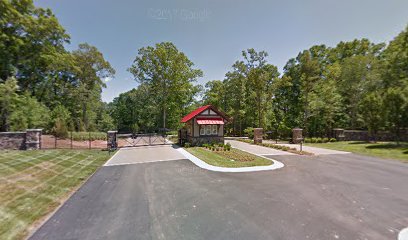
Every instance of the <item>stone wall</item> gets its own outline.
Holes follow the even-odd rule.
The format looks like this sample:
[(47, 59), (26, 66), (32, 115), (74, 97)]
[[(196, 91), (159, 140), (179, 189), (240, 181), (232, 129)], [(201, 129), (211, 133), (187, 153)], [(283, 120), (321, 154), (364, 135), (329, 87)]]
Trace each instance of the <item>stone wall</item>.
[(224, 137), (216, 136), (210, 136), (192, 137), (188, 136), (187, 138), (187, 142), (191, 143), (193, 146), (198, 145), (206, 144), (207, 142), (208, 144), (215, 143), (224, 143)]
[(1, 150), (5, 149), (24, 150), (25, 150), (26, 134), (26, 132), (0, 132), (0, 148)]
[(26, 132), (0, 132), (0, 150), (8, 149), (19, 150), (29, 150), (40, 149), (41, 147), (41, 140), (42, 130), (40, 129), (27, 129)]
[[(374, 139), (370, 139), (368, 131), (360, 130), (344, 130), (344, 140), (347, 141), (365, 141), (372, 140)], [(395, 141), (395, 135), (387, 131), (379, 131), (376, 136), (376, 140), (379, 141)], [(403, 141), (408, 141), (408, 129), (404, 129), (406, 130), (401, 130), (400, 137), (402, 142)]]

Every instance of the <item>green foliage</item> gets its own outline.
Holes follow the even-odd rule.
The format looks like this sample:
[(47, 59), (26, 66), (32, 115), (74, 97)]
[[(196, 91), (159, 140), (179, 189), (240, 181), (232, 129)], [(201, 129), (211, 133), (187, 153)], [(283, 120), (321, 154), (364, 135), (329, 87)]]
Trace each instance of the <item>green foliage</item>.
[(134, 76), (137, 81), (146, 88), (148, 98), (151, 106), (151, 113), (155, 115), (154, 124), (157, 129), (160, 125), (163, 128), (173, 128), (177, 126), (183, 114), (186, 114), (185, 110), (187, 106), (191, 105), (193, 98), (199, 89), (192, 84), (203, 75), (202, 71), (198, 69), (193, 69), (194, 65), (187, 57), (184, 53), (179, 51), (173, 43), (167, 42), (157, 43), (154, 47), (149, 46), (139, 49), (138, 54), (129, 70)]
[(99, 130), (106, 133), (106, 132), (110, 130), (114, 130), (115, 128), (114, 121), (112, 117), (108, 114), (106, 113), (102, 113), (101, 118), (98, 123), (98, 130)]
[(408, 93), (404, 92), (397, 88), (390, 88), (386, 93), (384, 101), (386, 112), (387, 125), (392, 131), (395, 135), (397, 141), (399, 141), (401, 136), (400, 137), (400, 132), (401, 128), (408, 126), (408, 102), (407, 98)]
[(214, 166), (227, 167), (243, 167), (260, 166), (264, 166), (273, 164), (273, 162), (268, 159), (256, 156), (246, 152), (241, 151), (237, 149), (233, 149), (230, 151), (209, 151), (203, 148), (188, 148), (187, 151), (209, 164)]
[(0, 114), (2, 126), (2, 131), (6, 131), (10, 130), (15, 131), (23, 131), (29, 128), (46, 128), (48, 124), (49, 118), (49, 111), (47, 107), (37, 101), (36, 98), (30, 96), (27, 92), (24, 94), (18, 94), (18, 87), (17, 82), (15, 78), (8, 78), (4, 83), (0, 83)]
[(18, 99), (19, 97), (17, 93), (18, 88), (17, 81), (15, 78), (8, 78), (4, 83), (0, 83), (0, 115), (1, 131), (8, 131), (10, 127), (10, 116), (13, 111), (17, 108)]
[[(256, 145), (262, 145), (260, 146), (266, 147), (273, 148), (278, 150), (287, 151), (298, 154), (303, 155), (312, 155), (314, 154), (304, 151), (299, 151), (295, 148), (291, 148), (287, 146), (275, 144), (269, 143), (259, 143)], [(255, 142), (244, 139), (236, 139), (239, 141), (251, 144), (255, 144), (253, 143)]]
[[(276, 67), (267, 61), (268, 52), (251, 49), (242, 51), (242, 57), (232, 64), (224, 79), (207, 82), (204, 89), (195, 83), (203, 74), (173, 43), (165, 42), (141, 48), (129, 70), (139, 84), (137, 88), (122, 94), (109, 104), (101, 103), (101, 93), (107, 81), (114, 78), (115, 71), (97, 48), (86, 43), (79, 44), (78, 49), (71, 52), (66, 50), (64, 46), (71, 39), (51, 10), (35, 7), (32, 1), (14, 1), (2, 0), (0, 7), (0, 131), (39, 127), (65, 135), (69, 131), (105, 131), (116, 128), (121, 131), (150, 132), (163, 128), (179, 129), (181, 117), (201, 104), (212, 104), (228, 114), (232, 119), (225, 127), (226, 134), (233, 135), (253, 134), (248, 132), (251, 127), (262, 127), (266, 130), (274, 130), (279, 138), (290, 137), (292, 127), (302, 127), (306, 137), (330, 137), (334, 127), (368, 129), (373, 137), (378, 130), (390, 130), (399, 139), (402, 128), (408, 127), (408, 26), (387, 45), (383, 43), (375, 44), (364, 38), (339, 43), (334, 47), (316, 45), (302, 51), (294, 58), (288, 59), (281, 77)], [(199, 92), (203, 92), (202, 101), (197, 101)]]
[(53, 130), (52, 128), (53, 133), (56, 137), (63, 138), (67, 138), (68, 136), (68, 129), (66, 123), (61, 119), (56, 119), (54, 125)]
[[(20, 129), (32, 126), (45, 126), (44, 122), (47, 118), (44, 106), (52, 110), (58, 105), (63, 105), (70, 113), (72, 126), (77, 130), (89, 130), (97, 128), (98, 115), (101, 111), (101, 92), (105, 84), (104, 80), (112, 78), (115, 71), (96, 48), (87, 44), (80, 44), (78, 50), (70, 52), (65, 49), (64, 44), (69, 42), (69, 36), (50, 9), (36, 8), (32, 1), (6, 1), (0, 1), (0, 85), (4, 80), (15, 77), (17, 81), (19, 91), (15, 91), (10, 95), (2, 95), (0, 100), (4, 106), (1, 112), (0, 130), (4, 131), (11, 129)], [(37, 103), (25, 97), (16, 102), (25, 102), (35, 109), (31, 113), (32, 117), (27, 114), (19, 107), (13, 110), (13, 105), (10, 101), (14, 94), (28, 96), (36, 99)], [(10, 125), (10, 119), (13, 115), (13, 126)], [(59, 125), (66, 124), (60, 121)]]
[(51, 129), (52, 133), (56, 135), (57, 137), (66, 138), (68, 135), (68, 131), (71, 124), (70, 120), (71, 120), (70, 112), (63, 106), (62, 105), (58, 105), (52, 110), (51, 115), (51, 120), (52, 118), (51, 124), (52, 128)]
[(107, 133), (105, 132), (69, 132), (67, 137), (69, 138), (73, 137), (71, 138), (75, 141), (85, 141), (92, 140), (90, 141), (97, 140), (106, 140), (107, 138)]
[(202, 144), (201, 147), (212, 151), (231, 151), (231, 144), (227, 143), (227, 144), (218, 143), (214, 143), (208, 144), (210, 143), (204, 143), (206, 144)]
[(387, 45), (383, 43), (375, 44), (366, 39), (355, 40), (347, 42), (340, 42), (336, 47), (327, 47), (323, 45), (317, 45), (303, 51), (295, 58), (290, 59), (285, 66), (283, 75), (279, 77), (265, 78), (265, 82), (262, 77), (266, 70), (272, 76), (276, 76), (273, 67), (266, 68), (265, 52), (256, 52), (252, 49), (243, 52), (244, 60), (235, 62), (233, 66), (233, 70), (227, 73), (223, 81), (212, 81), (207, 84), (203, 97), (206, 104), (213, 101), (232, 117), (232, 122), (226, 125), (226, 133), (233, 135), (243, 135), (243, 129), (256, 126), (262, 126), (267, 130), (273, 130), (279, 138), (291, 136), (290, 130), (295, 127), (300, 127), (304, 129), (304, 135), (309, 137), (322, 136), (331, 137), (332, 129), (338, 127), (360, 129), (368, 129), (372, 137), (380, 128), (392, 131), (398, 136), (401, 128), (406, 127), (408, 121), (400, 121), (407, 118), (406, 113), (408, 86), (408, 27)]
[(222, 81), (218, 80), (214, 80), (212, 81), (208, 81), (205, 85), (205, 90), (204, 94), (203, 103), (204, 105), (208, 105), (208, 104), (212, 105), (218, 109), (222, 109), (225, 104), (227, 100), (225, 98), (225, 92), (226, 90), (224, 85)]
[(244, 132), (246, 136), (250, 139), (253, 139), (254, 137), (254, 128), (250, 127), (249, 127), (245, 129)]
[(384, 119), (383, 112), (384, 108), (383, 106), (383, 102), (380, 95), (377, 93), (368, 93), (362, 100), (360, 104), (362, 117), (368, 129), (371, 136), (374, 137), (374, 141), (377, 133), (382, 124)]
[(14, 131), (24, 130), (30, 128), (38, 128), (45, 129), (48, 127), (50, 116), (49, 109), (42, 104), (37, 101), (36, 98), (30, 97), (27, 93), (18, 97), (17, 103), (15, 109), (10, 116), (11, 125), (11, 130)]

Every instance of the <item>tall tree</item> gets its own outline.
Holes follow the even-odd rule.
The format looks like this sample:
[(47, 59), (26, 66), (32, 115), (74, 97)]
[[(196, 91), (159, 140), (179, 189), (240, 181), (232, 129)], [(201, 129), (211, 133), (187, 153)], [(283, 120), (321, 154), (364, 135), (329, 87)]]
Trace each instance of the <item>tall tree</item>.
[(139, 83), (148, 86), (151, 92), (154, 93), (153, 98), (156, 105), (160, 110), (162, 118), (162, 127), (166, 129), (168, 118), (171, 120), (170, 127), (174, 127), (186, 108), (190, 103), (193, 97), (197, 92), (198, 89), (193, 86), (194, 82), (203, 75), (201, 70), (193, 68), (194, 64), (189, 60), (185, 54), (179, 51), (173, 43), (167, 42), (157, 43), (154, 47), (149, 46), (139, 49), (138, 54), (133, 64), (129, 69)]
[(225, 104), (226, 98), (225, 91), (225, 87), (222, 81), (218, 80), (212, 80), (214, 81), (210, 81), (205, 84), (205, 90), (203, 100), (205, 105), (206, 104), (210, 104), (217, 108), (221, 110), (224, 110), (226, 106)]
[(0, 5), (0, 39), (0, 79), (4, 80), (15, 75), (22, 90), (28, 90), (35, 95), (38, 90), (42, 85), (40, 83), (44, 77), (53, 70), (50, 66), (61, 54), (65, 53), (64, 44), (69, 42), (69, 35), (67, 35), (55, 16), (50, 9), (36, 8), (31, 0), (1, 0)]
[(86, 43), (84, 43), (79, 45), (79, 49), (72, 52), (77, 67), (77, 71), (75, 73), (75, 87), (72, 91), (72, 97), (71, 101), (75, 103), (74, 107), (80, 110), (74, 112), (76, 118), (76, 128), (79, 130), (94, 130), (95, 126), (97, 112), (101, 105), (101, 95), (102, 89), (106, 87), (105, 80), (113, 78), (115, 71), (111, 66), (109, 62), (105, 60), (102, 53), (97, 48)]

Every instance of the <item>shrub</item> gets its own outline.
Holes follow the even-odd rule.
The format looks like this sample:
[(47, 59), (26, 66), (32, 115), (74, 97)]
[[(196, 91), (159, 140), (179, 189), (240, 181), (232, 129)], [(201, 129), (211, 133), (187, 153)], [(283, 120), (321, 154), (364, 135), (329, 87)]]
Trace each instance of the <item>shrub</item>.
[(186, 143), (185, 142), (184, 147), (187, 148), (191, 147), (191, 144), (190, 143)]
[(281, 146), (281, 149), (284, 151), (288, 151), (290, 148), (286, 146)]
[(68, 131), (66, 126), (64, 122), (59, 119), (56, 119), (54, 129), (53, 127), (53, 131), (56, 137), (63, 138), (67, 138), (68, 136)]
[(337, 140), (338, 139), (332, 138), (330, 138), (329, 142), (336, 142)]
[(253, 139), (254, 137), (254, 129), (251, 127), (249, 127), (245, 129), (244, 132), (249, 139)]

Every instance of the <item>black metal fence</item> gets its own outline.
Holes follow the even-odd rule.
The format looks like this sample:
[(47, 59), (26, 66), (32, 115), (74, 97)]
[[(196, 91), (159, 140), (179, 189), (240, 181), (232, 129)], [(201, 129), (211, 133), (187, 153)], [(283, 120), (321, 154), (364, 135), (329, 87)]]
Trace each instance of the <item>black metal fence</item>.
[(107, 149), (106, 132), (103, 138), (100, 132), (96, 134), (92, 132), (81, 132), (80, 134), (71, 132), (65, 137), (59, 137), (55, 135), (51, 135), (47, 134), (41, 135), (40, 142), (40, 148), (43, 149)]

